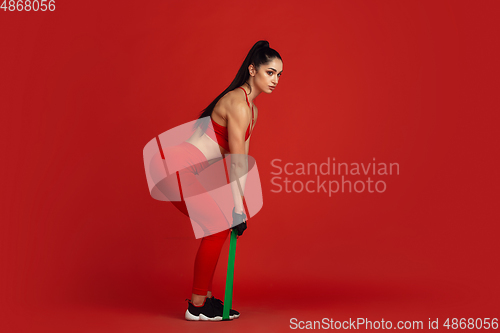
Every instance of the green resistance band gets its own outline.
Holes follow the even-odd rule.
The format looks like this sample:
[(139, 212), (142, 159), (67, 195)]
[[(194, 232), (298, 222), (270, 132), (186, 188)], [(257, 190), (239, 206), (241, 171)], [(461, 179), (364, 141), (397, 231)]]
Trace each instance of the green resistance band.
[(234, 274), (235, 256), (237, 240), (237, 231), (232, 229), (230, 237), (230, 245), (228, 259), (227, 274), (226, 281), (224, 302), (223, 309), (223, 320), (229, 320), (230, 318), (229, 316), (232, 305), (233, 287)]

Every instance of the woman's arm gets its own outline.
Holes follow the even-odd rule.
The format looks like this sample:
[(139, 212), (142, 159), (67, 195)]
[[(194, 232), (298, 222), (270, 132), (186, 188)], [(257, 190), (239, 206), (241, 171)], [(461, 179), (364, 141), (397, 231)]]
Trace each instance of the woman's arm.
[(249, 145), (251, 137), (251, 134), (248, 139), (245, 143), (245, 154), (248, 155), (249, 153)]
[[(255, 117), (253, 123), (253, 128), (251, 128), (251, 133), (252, 133), (253, 133), (253, 129), (255, 128), (258, 116), (258, 110), (256, 106), (254, 104), (255, 113)], [(249, 153), (249, 146), (252, 135), (252, 134), (250, 134), (249, 138), (248, 139), (245, 143), (245, 150), (247, 156)]]
[(251, 119), (248, 115), (247, 110), (248, 108), (246, 104), (242, 103), (238, 103), (237, 105), (229, 110), (227, 114), (228, 143), (231, 154), (231, 158), (230, 179), (235, 207), (235, 213), (240, 214), (244, 212), (243, 202), (242, 198), (243, 196), (248, 168), (247, 146), (245, 142), (245, 134)]

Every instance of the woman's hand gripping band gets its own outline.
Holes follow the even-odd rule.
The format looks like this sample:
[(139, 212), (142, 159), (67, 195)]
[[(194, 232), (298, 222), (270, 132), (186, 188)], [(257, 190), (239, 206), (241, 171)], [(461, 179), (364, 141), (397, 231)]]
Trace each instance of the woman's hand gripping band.
[[(232, 213), (233, 223), (234, 227), (230, 228), (236, 230), (237, 234), (237, 236), (241, 236), (246, 229), (247, 229), (246, 220), (246, 216), (244, 212), (240, 214), (235, 213), (235, 209), (234, 207)], [(234, 225), (238, 223), (240, 224), (236, 225)]]

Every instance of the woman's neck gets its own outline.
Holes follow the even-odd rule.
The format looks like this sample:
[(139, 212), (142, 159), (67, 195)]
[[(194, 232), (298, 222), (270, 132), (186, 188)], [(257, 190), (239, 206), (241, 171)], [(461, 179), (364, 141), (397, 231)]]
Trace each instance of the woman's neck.
[(243, 89), (244, 87), (245, 91), (250, 90), (250, 92), (247, 92), (249, 103), (251, 103), (252, 104), (255, 99), (261, 92), (262, 91), (258, 91), (258, 89), (251, 83), (245, 82), (247, 83), (243, 84)]

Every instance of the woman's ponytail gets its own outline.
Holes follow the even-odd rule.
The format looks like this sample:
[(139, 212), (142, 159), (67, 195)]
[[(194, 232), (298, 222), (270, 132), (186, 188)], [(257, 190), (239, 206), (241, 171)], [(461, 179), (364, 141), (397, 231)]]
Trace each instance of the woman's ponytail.
[(201, 111), (200, 115), (193, 127), (195, 130), (199, 125), (204, 132), (208, 125), (207, 121), (202, 123), (202, 118), (211, 116), (214, 108), (217, 103), (227, 92), (231, 91), (244, 84), (249, 79), (250, 75), (248, 71), (248, 68), (252, 63), (257, 70), (261, 64), (269, 63), (268, 62), (275, 58), (282, 60), (280, 54), (275, 50), (270, 48), (269, 42), (265, 40), (260, 40), (253, 45), (239, 69), (235, 77), (229, 86), (210, 103), (205, 109)]

